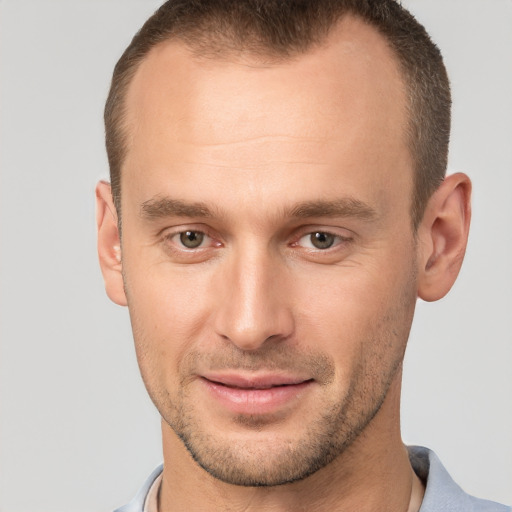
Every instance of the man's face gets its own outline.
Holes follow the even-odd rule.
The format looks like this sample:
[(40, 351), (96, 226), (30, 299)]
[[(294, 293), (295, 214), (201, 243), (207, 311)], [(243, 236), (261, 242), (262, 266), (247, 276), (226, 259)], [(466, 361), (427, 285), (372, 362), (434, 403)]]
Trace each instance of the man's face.
[(273, 485), (306, 477), (338, 456), (370, 423), (385, 400), (391, 385), (397, 387), (416, 296), (414, 239), (411, 228), (412, 164), (407, 148), (405, 92), (398, 67), (382, 38), (364, 24), (347, 18), (325, 46), (283, 63), (266, 62), (247, 55), (216, 60), (196, 58), (178, 42), (162, 44), (145, 59), (131, 84), (127, 98), (128, 150), (122, 172), (122, 268), (140, 368), (150, 395), (168, 426), (163, 439), (179, 435), (198, 464), (221, 480), (241, 485)]

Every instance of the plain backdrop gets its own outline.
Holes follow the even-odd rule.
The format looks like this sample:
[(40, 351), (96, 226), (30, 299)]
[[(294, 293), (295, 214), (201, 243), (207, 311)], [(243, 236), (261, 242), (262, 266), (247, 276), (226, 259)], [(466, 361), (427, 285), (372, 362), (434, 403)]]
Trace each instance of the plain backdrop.
[[(104, 293), (95, 250), (94, 189), (96, 181), (109, 175), (103, 143), (102, 111), (113, 66), (135, 31), (159, 3), (152, 0), (0, 0), (1, 159), (0, 452), (0, 511), (5, 512), (57, 512), (108, 511), (128, 501), (161, 457), (159, 418), (145, 392), (137, 369), (127, 311), (110, 303)], [(432, 447), (461, 486), (470, 493), (512, 504), (512, 0), (409, 0), (404, 2), (427, 28), (443, 52), (452, 81), (454, 102), (450, 171), (466, 171), (474, 181), (474, 222), (465, 264), (457, 285), (446, 299), (434, 304), (419, 303), (405, 365), (402, 421), (405, 442)]]

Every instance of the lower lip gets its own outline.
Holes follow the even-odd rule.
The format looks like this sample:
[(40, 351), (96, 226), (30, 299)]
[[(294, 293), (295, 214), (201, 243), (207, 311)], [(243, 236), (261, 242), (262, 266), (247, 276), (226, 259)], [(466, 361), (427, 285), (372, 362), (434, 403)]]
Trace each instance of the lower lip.
[(203, 378), (202, 381), (213, 398), (233, 413), (240, 414), (267, 414), (277, 412), (279, 409), (291, 404), (309, 388), (310, 388), (314, 381), (307, 381), (291, 385), (277, 386), (266, 389), (246, 389), (226, 386)]

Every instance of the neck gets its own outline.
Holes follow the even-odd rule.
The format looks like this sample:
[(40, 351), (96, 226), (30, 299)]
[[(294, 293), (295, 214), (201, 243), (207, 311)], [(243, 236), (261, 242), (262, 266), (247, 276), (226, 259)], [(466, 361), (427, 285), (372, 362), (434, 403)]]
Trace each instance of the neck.
[(344, 512), (356, 510), (360, 512), (418, 512), (423, 494), (423, 486), (412, 470), (406, 449), (401, 440), (399, 418), (400, 376), (396, 378), (380, 410), (363, 432), (338, 458), (309, 477), (295, 483), (271, 487), (247, 487), (231, 485), (216, 479), (200, 468), (168, 425), (162, 422), (164, 454), (164, 470), (160, 498), (159, 512), (171, 512), (177, 510), (201, 511), (208, 510), (212, 512), (229, 510), (291, 512), (315, 510), (315, 511)]

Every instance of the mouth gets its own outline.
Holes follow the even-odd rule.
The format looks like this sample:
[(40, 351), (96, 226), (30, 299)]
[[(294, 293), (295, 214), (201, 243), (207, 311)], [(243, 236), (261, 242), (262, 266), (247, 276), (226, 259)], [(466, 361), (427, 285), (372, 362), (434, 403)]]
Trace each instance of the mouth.
[(250, 389), (261, 390), (270, 389), (276, 387), (300, 385), (305, 382), (311, 381), (314, 379), (306, 379), (299, 377), (274, 375), (247, 376), (235, 374), (229, 374), (227, 375), (212, 375), (204, 376), (203, 378), (215, 384), (218, 384), (227, 387), (237, 389)]
[(213, 398), (215, 403), (222, 408), (236, 414), (246, 414), (253, 415), (273, 413), (291, 406), (299, 401), (300, 397), (313, 385), (315, 379), (309, 379), (296, 376), (290, 376), (273, 374), (250, 376), (238, 374), (213, 374), (204, 376), (200, 379), (207, 391), (210, 398)]

